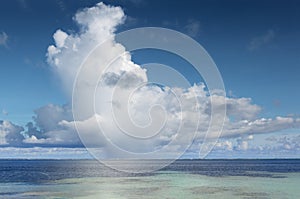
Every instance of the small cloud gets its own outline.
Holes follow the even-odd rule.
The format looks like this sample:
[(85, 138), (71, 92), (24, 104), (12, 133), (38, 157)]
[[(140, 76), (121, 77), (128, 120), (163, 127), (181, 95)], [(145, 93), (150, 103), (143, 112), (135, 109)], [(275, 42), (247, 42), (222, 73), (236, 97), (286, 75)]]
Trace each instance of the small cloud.
[(274, 30), (268, 30), (266, 33), (260, 36), (256, 37), (253, 38), (250, 43), (248, 47), (248, 49), (252, 51), (258, 49), (263, 46), (269, 43), (275, 38), (275, 34)]
[(2, 112), (3, 115), (6, 116), (9, 114), (8, 111), (7, 111), (3, 109)]
[(162, 21), (162, 26), (164, 27), (173, 29), (178, 30), (190, 36), (191, 37), (197, 37), (201, 31), (201, 25), (199, 21), (194, 19), (190, 19), (186, 21), (171, 20), (173, 21), (165, 20)]
[(126, 19), (126, 23), (123, 25), (130, 26), (134, 26), (138, 24), (139, 20), (136, 18), (135, 17), (127, 16)]
[(64, 1), (60, 0), (58, 0), (56, 1), (59, 8), (62, 12), (66, 10), (66, 3), (65, 5)]
[(27, 57), (25, 57), (23, 62), (27, 65), (31, 67), (33, 67), (41, 69), (47, 69), (48, 65), (42, 60), (32, 60), (31, 58)]
[(188, 35), (192, 37), (195, 37), (199, 35), (200, 31), (200, 22), (196, 20), (192, 19), (190, 19), (185, 27), (185, 30)]
[(253, 140), (254, 138), (254, 136), (252, 135), (248, 135), (246, 139), (249, 140)]
[(0, 32), (0, 46), (2, 46), (7, 47), (8, 35), (4, 32)]

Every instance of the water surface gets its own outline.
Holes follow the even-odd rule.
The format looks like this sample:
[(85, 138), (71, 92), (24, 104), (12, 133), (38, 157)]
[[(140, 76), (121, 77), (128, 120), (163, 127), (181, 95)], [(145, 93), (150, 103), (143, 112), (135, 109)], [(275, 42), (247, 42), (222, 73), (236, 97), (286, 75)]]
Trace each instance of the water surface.
[[(92, 160), (0, 160), (0, 198), (104, 198), (115, 199), (131, 198), (129, 199), (181, 198), (188, 199), (213, 198), (274, 199), (300, 199), (300, 160), (179, 160), (162, 170), (156, 172), (144, 174), (130, 174), (116, 171), (108, 168)], [(119, 160), (115, 164), (123, 164)]]

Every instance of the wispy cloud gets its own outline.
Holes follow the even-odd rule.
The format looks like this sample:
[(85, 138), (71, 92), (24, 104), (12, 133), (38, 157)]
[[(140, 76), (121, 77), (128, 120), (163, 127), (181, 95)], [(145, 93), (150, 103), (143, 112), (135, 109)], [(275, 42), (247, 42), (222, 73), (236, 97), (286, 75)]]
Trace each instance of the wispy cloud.
[(58, 0), (56, 1), (59, 8), (62, 12), (66, 10), (66, 6), (65, 2), (61, 0)]
[(248, 46), (248, 49), (252, 51), (260, 48), (265, 45), (270, 43), (275, 37), (275, 31), (271, 29), (269, 30), (265, 33), (264, 34), (253, 38), (250, 42)]
[(200, 22), (196, 20), (192, 19), (189, 19), (187, 25), (185, 26), (185, 30), (188, 35), (192, 37), (195, 37), (199, 35), (200, 31)]
[(0, 32), (0, 46), (2, 46), (7, 47), (8, 37), (8, 35), (4, 32)]
[(197, 37), (201, 31), (201, 25), (200, 21), (199, 21), (195, 19), (189, 19), (184, 21), (176, 20), (170, 21), (166, 20), (162, 21), (162, 26), (166, 27), (167, 28), (176, 29), (192, 37)]
[(141, 0), (119, 0), (124, 3), (128, 3), (128, 2), (135, 6), (139, 6), (137, 7), (141, 6), (145, 6), (147, 3), (147, 1)]

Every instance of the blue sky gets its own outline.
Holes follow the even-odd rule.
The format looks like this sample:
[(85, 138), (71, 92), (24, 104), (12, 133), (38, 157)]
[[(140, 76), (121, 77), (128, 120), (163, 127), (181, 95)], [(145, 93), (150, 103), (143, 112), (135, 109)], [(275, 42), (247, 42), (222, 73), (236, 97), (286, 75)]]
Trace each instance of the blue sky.
[[(270, 118), (291, 116), (296, 118), (300, 117), (300, 93), (298, 89), (300, 82), (300, 23), (300, 1), (241, 1), (237, 0), (223, 1), (218, 0), (208, 1), (148, 1), (138, 0), (122, 1), (103, 1), (107, 4), (121, 7), (124, 11), (127, 19), (123, 25), (119, 26), (117, 32), (137, 27), (154, 26), (169, 28), (188, 34), (202, 45), (208, 52), (214, 60), (223, 78), (228, 96), (234, 98), (248, 97), (252, 99), (253, 104), (257, 104), (262, 109), (256, 117), (263, 118)], [(1, 120), (6, 120), (23, 127), (30, 121), (33, 121), (34, 111), (48, 104), (62, 105), (70, 103), (70, 100), (63, 91), (60, 80), (47, 61), (46, 55), (48, 46), (54, 43), (53, 35), (58, 28), (70, 34), (78, 32), (79, 28), (73, 18), (76, 12), (86, 7), (94, 6), (99, 1), (63, 1), (13, 0), (1, 2), (0, 13), (0, 65), (1, 69), (0, 78), (1, 91), (0, 100)], [(152, 52), (153, 57), (159, 62), (169, 64), (183, 73), (192, 82), (199, 82), (199, 76), (195, 76), (193, 70), (186, 70), (187, 64), (179, 61), (175, 62), (167, 55), (161, 57)], [(252, 141), (257, 143), (274, 135), (280, 138), (289, 136), (293, 139), (300, 135), (297, 129), (284, 128), (283, 130), (260, 135)], [(146, 55), (141, 52), (135, 52), (132, 60), (139, 64), (147, 63), (148, 59)], [(295, 150), (291, 151), (278, 151), (285, 156), (299, 157), (299, 151)], [(257, 152), (253, 151), (243, 152), (244, 156), (251, 156)]]

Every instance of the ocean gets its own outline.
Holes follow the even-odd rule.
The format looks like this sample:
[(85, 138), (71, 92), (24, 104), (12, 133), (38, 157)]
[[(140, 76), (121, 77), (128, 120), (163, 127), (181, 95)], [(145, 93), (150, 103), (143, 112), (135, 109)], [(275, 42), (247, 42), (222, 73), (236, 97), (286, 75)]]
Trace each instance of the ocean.
[[(300, 159), (277, 159), (275, 160), (178, 160), (161, 170), (155, 172), (142, 174), (133, 174), (116, 171), (105, 166), (94, 160), (0, 160), (0, 198), (10, 199), (11, 198), (26, 198), (30, 199), (39, 198), (45, 199), (52, 198), (60, 199), (69, 198), (122, 199), (210, 199), (218, 198), (227, 199), (300, 199)], [(122, 161), (116, 161), (115, 164), (122, 164)], [(156, 164), (157, 161), (153, 161), (148, 164)]]

